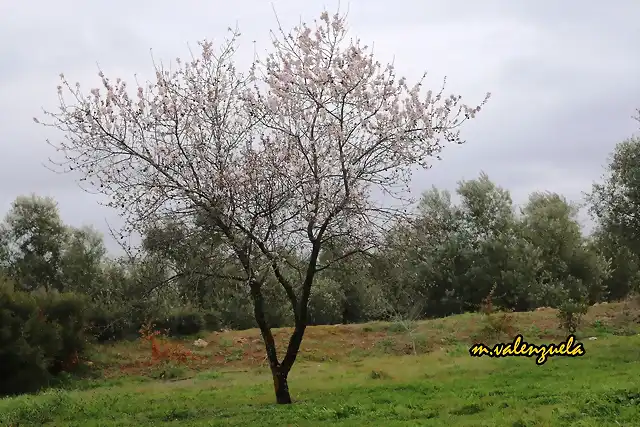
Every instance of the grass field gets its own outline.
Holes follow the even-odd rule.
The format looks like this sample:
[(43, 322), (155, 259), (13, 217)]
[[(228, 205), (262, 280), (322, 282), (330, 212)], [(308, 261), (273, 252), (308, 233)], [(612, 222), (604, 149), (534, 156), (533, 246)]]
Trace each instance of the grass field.
[[(202, 334), (209, 344), (205, 349), (195, 350), (200, 360), (182, 364), (174, 362), (150, 363), (149, 343), (133, 342), (96, 346), (85, 363), (90, 378), (65, 380), (60, 387), (32, 396), (22, 396), (0, 400), (0, 425), (93, 426), (149, 426), (153, 425), (216, 426), (311, 426), (331, 424), (345, 426), (640, 426), (640, 342), (637, 306), (620, 303), (593, 306), (577, 334), (587, 353), (580, 358), (553, 357), (540, 367), (529, 357), (470, 358), (468, 347), (479, 340), (488, 344), (509, 340), (519, 332), (531, 343), (544, 344), (563, 341), (567, 336), (557, 329), (554, 309), (514, 314), (510, 322), (491, 327), (482, 315), (470, 314), (410, 324), (384, 323), (309, 328), (302, 350), (303, 354), (289, 376), (294, 405), (275, 406), (272, 385), (257, 330)], [(282, 343), (289, 331), (278, 330), (276, 335)], [(188, 348), (193, 340), (181, 342)]]

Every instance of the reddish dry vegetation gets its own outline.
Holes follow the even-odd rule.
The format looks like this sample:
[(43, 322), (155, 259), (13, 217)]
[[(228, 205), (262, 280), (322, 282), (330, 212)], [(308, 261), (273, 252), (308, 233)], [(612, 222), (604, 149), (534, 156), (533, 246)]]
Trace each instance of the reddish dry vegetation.
[(166, 338), (166, 331), (155, 330), (153, 324), (147, 324), (140, 329), (140, 339), (150, 344), (151, 355), (150, 364), (156, 364), (164, 362), (174, 362), (182, 364), (186, 364), (190, 362), (196, 362), (203, 359), (203, 357), (195, 354), (179, 342), (171, 341)]
[[(542, 307), (534, 312), (518, 313), (496, 313), (468, 314), (418, 322), (408, 325), (379, 322), (357, 325), (314, 326), (308, 328), (302, 346), (299, 360), (317, 362), (361, 359), (367, 356), (424, 353), (455, 345), (467, 346), (480, 341), (488, 344), (508, 339), (519, 332), (527, 338), (543, 341), (562, 339), (568, 334), (558, 328), (557, 310)], [(91, 363), (106, 376), (123, 375), (144, 375), (151, 369), (159, 365), (169, 363), (178, 364), (195, 371), (225, 367), (230, 368), (240, 368), (267, 366), (262, 339), (257, 329), (203, 333), (200, 337), (209, 343), (204, 349), (193, 346), (194, 339), (169, 339), (165, 333), (148, 326), (140, 330), (141, 336), (138, 342), (123, 342), (98, 346)], [(584, 318), (578, 334), (584, 336), (590, 333), (595, 323), (614, 332), (618, 329), (637, 325), (640, 320), (640, 304), (635, 300), (621, 303), (602, 304), (593, 306)], [(280, 352), (284, 351), (292, 328), (274, 329), (274, 335)]]

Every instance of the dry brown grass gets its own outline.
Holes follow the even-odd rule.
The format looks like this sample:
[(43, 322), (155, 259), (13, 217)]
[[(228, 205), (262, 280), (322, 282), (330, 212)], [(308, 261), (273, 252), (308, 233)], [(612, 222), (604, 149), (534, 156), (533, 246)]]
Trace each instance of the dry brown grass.
[[(356, 325), (314, 326), (308, 328), (301, 349), (299, 360), (316, 362), (349, 360), (358, 361), (372, 356), (413, 354), (414, 350), (421, 354), (452, 347), (465, 348), (479, 341), (489, 345), (496, 342), (509, 340), (507, 330), (522, 334), (526, 338), (536, 342), (555, 341), (566, 337), (566, 333), (559, 329), (556, 309), (544, 308), (531, 312), (509, 314), (511, 324), (494, 334), (487, 334), (488, 322), (484, 314), (466, 314), (417, 322), (410, 335), (400, 324), (380, 322)], [(182, 344), (199, 356), (198, 360), (189, 362), (185, 368), (195, 371), (223, 368), (240, 369), (266, 365), (263, 343), (258, 330), (212, 332), (199, 335), (210, 344), (201, 350), (192, 346), (193, 339), (174, 340), (176, 344)], [(151, 353), (148, 343), (141, 341), (99, 345), (90, 357), (95, 367), (102, 370), (105, 376), (132, 375), (145, 375), (150, 368), (149, 361)], [(585, 316), (577, 334), (584, 337), (597, 333), (598, 328), (625, 334), (635, 333), (640, 317), (640, 300), (633, 299), (620, 303), (600, 304), (593, 306)], [(282, 328), (274, 330), (280, 357), (284, 351), (292, 328)]]

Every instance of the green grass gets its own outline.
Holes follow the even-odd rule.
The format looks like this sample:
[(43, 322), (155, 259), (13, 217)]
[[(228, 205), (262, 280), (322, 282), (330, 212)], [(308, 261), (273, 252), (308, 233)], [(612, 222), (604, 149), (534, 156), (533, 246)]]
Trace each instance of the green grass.
[(34, 396), (22, 396), (0, 400), (0, 425), (41, 426), (151, 426), (155, 425), (194, 426), (302, 426), (336, 425), (341, 426), (583, 426), (639, 426), (640, 420), (640, 336), (618, 336), (602, 332), (596, 341), (584, 340), (586, 355), (578, 358), (554, 357), (541, 367), (529, 358), (471, 358), (460, 343), (419, 356), (391, 355), (354, 360), (348, 357), (338, 362), (304, 362), (295, 365), (290, 377), (290, 386), (295, 403), (287, 406), (275, 406), (269, 373), (265, 367), (249, 367), (243, 370), (218, 369), (196, 373), (185, 379), (125, 377), (70, 383), (76, 389), (50, 390)]

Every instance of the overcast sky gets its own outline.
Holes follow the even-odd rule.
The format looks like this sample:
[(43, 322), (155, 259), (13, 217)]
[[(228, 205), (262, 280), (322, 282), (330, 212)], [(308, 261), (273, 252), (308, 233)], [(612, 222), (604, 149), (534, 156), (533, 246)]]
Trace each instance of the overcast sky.
[[(466, 145), (449, 147), (434, 168), (416, 176), (414, 188), (417, 192), (433, 185), (454, 190), (457, 180), (475, 178), (482, 171), (511, 191), (515, 202), (523, 202), (531, 191), (546, 190), (562, 193), (569, 199), (578, 201), (600, 175), (614, 144), (634, 134), (638, 125), (631, 118), (640, 101), (640, 2), (636, 0), (595, 1), (591, 0), (537, 1), (488, 0), (477, 2), (467, 0), (342, 0), (341, 10), (348, 10), (352, 34), (373, 45), (382, 62), (393, 60), (399, 73), (412, 80), (429, 71), (427, 84), (436, 90), (446, 74), (450, 90), (461, 94), (470, 104), (481, 100), (485, 91), (493, 94), (485, 110), (464, 131)], [(187, 56), (189, 46), (204, 38), (220, 39), (228, 27), (238, 25), (244, 36), (239, 66), (248, 64), (255, 40), (260, 51), (268, 48), (268, 32), (275, 24), (272, 4), (285, 28), (317, 17), (325, 5), (331, 11), (337, 10), (337, 1), (250, 0), (218, 1), (86, 1), (5, 0), (0, 5), (0, 213), (5, 213), (16, 196), (33, 192), (57, 199), (64, 221), (73, 225), (90, 224), (105, 232), (106, 222), (118, 226), (117, 213), (99, 205), (97, 196), (83, 193), (72, 176), (55, 174), (42, 166), (53, 152), (44, 139), (60, 136), (32, 122), (42, 109), (55, 109), (58, 74), (63, 72), (71, 82), (80, 81), (86, 89), (98, 85), (97, 64), (109, 75), (131, 80), (134, 73), (145, 76), (153, 72), (150, 49), (158, 60)]]

